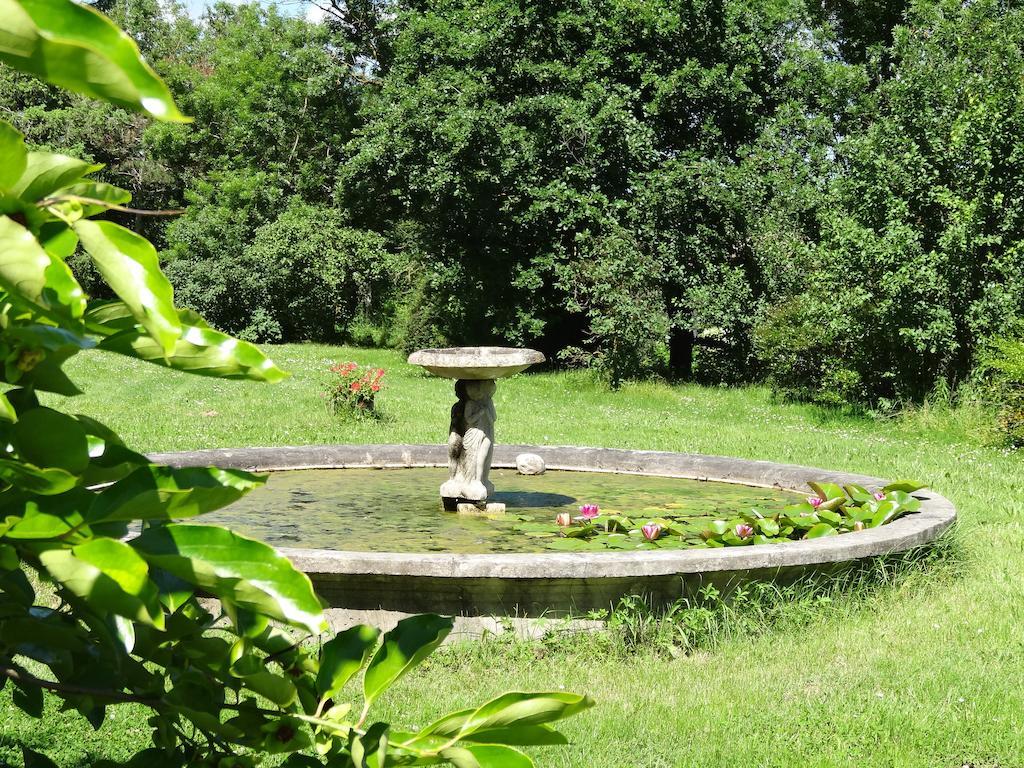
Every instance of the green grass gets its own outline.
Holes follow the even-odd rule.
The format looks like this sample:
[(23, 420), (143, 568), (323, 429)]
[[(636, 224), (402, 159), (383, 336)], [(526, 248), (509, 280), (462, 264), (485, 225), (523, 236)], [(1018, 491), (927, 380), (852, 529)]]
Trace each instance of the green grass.
[[(884, 476), (920, 478), (957, 503), (961, 516), (954, 567), (944, 560), (898, 569), (879, 578), (850, 579), (843, 588), (818, 590), (723, 613), (712, 624), (722, 630), (691, 653), (672, 658), (658, 643), (641, 641), (629, 652), (608, 638), (580, 636), (541, 643), (494, 641), (443, 652), (406, 680), (384, 703), (395, 723), (421, 726), (443, 710), (456, 709), (505, 689), (558, 688), (589, 692), (599, 707), (565, 724), (573, 746), (538, 751), (538, 765), (595, 768), (691, 766), (1024, 766), (1024, 675), (1024, 476), (1020, 457), (983, 446), (979, 414), (961, 410), (923, 409), (902, 419), (875, 420), (803, 406), (776, 404), (763, 388), (721, 389), (639, 383), (610, 393), (585, 374), (534, 374), (499, 383), (497, 440), (693, 451), (821, 466)], [(441, 442), (453, 393), (449, 383), (424, 377), (391, 352), (291, 345), (272, 349), (275, 359), (295, 374), (285, 384), (266, 386), (189, 378), (112, 357), (83, 355), (70, 369), (87, 393), (68, 405), (111, 424), (134, 446), (147, 450), (342, 442)], [(145, 713), (134, 708), (115, 710), (99, 732), (50, 706), (42, 725), (12, 708), (8, 690), (0, 692), (0, 760), (19, 761), (17, 743), (49, 750), (61, 766), (81, 766), (101, 757), (122, 759), (146, 744)], [(319, 395), (327, 364), (340, 358), (388, 368), (382, 421), (342, 422), (328, 414)]]

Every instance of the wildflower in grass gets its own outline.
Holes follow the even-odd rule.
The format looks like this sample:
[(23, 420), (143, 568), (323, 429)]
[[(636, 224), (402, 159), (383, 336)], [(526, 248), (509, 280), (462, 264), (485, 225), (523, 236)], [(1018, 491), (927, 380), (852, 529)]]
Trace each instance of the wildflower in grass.
[(817, 496), (807, 496), (807, 501), (812, 507), (816, 508), (820, 506), (823, 502), (821, 498)]
[(560, 526), (567, 526), (571, 525), (572, 521), (570, 513), (559, 513), (556, 517), (556, 523)]
[(655, 541), (661, 536), (663, 528), (659, 525), (654, 523), (650, 523), (642, 526), (641, 531), (645, 539), (649, 541)]
[(590, 520), (596, 518), (599, 514), (599, 507), (595, 504), (585, 504), (579, 507), (580, 516), (585, 520)]
[(750, 524), (742, 523), (736, 526), (734, 530), (737, 537), (741, 539), (747, 539), (754, 535), (754, 529)]

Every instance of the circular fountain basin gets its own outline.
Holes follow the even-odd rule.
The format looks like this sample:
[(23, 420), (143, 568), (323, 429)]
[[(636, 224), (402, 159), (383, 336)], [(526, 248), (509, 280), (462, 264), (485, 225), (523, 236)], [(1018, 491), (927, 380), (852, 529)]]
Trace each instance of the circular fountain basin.
[(523, 371), (533, 365), (544, 362), (545, 356), (537, 350), (502, 347), (457, 347), (455, 348), (426, 349), (413, 352), (408, 359), (409, 363), (423, 367), (433, 375), (444, 378), (470, 380), (488, 380), (506, 377)]
[[(510, 551), (415, 551), (403, 550), (401, 537), (378, 537), (374, 543), (344, 550), (321, 539), (312, 547), (278, 546), (279, 550), (310, 576), (317, 590), (332, 608), (361, 620), (388, 621), (403, 613), (434, 612), (466, 616), (566, 616), (609, 607), (624, 595), (638, 594), (666, 602), (692, 594), (708, 583), (727, 587), (752, 579), (788, 579), (810, 570), (832, 569), (858, 559), (904, 551), (936, 539), (956, 518), (955, 508), (947, 499), (927, 489), (913, 494), (922, 500), (921, 509), (881, 527), (844, 535), (783, 543), (714, 549), (654, 549), (592, 552)], [(878, 488), (888, 481), (878, 478), (784, 464), (694, 454), (571, 447), (497, 446), (492, 463), (496, 472), (515, 467), (515, 456), (523, 452), (539, 453), (557, 475), (582, 472), (630, 475), (642, 483), (679, 479), (729, 483), (737, 498), (784, 501), (790, 492), (806, 494), (809, 479)], [(213, 450), (153, 455), (153, 461), (179, 466), (214, 465), (269, 472), (333, 469), (380, 470), (443, 467), (448, 463), (444, 445), (337, 445)], [(544, 475), (530, 479), (538, 493), (549, 493), (551, 509), (587, 502), (563, 483), (550, 492), (543, 490)], [(272, 501), (263, 512), (263, 525), (285, 531), (303, 512), (276, 507)], [(437, 510), (419, 510), (416, 514), (436, 515), (440, 525), (449, 525), (457, 516)], [(378, 502), (398, 506), (408, 502), (397, 498)], [(372, 531), (358, 534), (362, 539), (372, 538)], [(432, 485), (423, 490), (432, 497)]]

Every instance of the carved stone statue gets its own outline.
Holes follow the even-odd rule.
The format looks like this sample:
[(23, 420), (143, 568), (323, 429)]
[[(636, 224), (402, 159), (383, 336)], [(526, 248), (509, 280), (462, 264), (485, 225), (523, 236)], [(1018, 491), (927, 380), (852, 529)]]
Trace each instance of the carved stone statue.
[(459, 500), (483, 502), (493, 493), (494, 489), (488, 478), (493, 450), (495, 413), (492, 397), (496, 389), (495, 380), (457, 380), (455, 390), (458, 400), (452, 408), (448, 443), (449, 465), (449, 480), (441, 486), (440, 492), (446, 508), (454, 509)]
[(457, 347), (453, 348), (418, 350), (409, 356), (408, 363), (422, 366), (433, 375), (456, 380), (455, 391), (459, 401), (452, 407), (448, 444), (449, 479), (441, 485), (440, 492), (445, 510), (472, 513), (470, 507), (490, 513), (499, 513), (504, 510), (504, 503), (486, 503), (494, 489), (488, 478), (494, 443), (494, 424), (496, 415), (492, 397), (496, 389), (495, 379), (511, 376), (545, 360), (544, 355), (536, 350), (501, 347)]

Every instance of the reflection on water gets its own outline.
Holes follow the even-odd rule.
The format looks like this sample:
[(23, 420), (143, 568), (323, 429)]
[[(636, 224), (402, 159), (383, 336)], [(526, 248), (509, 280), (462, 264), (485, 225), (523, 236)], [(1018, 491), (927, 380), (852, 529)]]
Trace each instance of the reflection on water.
[(553, 521), (558, 512), (575, 512), (580, 504), (596, 503), (605, 511), (615, 510), (627, 515), (656, 517), (665, 514), (718, 518), (754, 507), (766, 512), (794, 502), (795, 494), (745, 486), (668, 478), (600, 473), (550, 471), (541, 476), (521, 476), (513, 470), (492, 470), (491, 479), (497, 489), (494, 500), (508, 505), (505, 517), (464, 516), (442, 511), (437, 489), (448, 476), (445, 468), (392, 469), (298, 470), (273, 473), (266, 485), (226, 509), (204, 516), (199, 521), (223, 524), (278, 546), (366, 551), (441, 552), (479, 553), (544, 551), (544, 547), (513, 529), (521, 520)]

